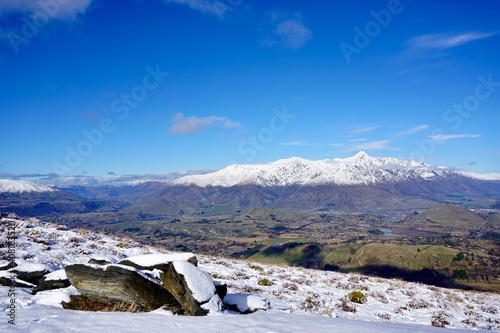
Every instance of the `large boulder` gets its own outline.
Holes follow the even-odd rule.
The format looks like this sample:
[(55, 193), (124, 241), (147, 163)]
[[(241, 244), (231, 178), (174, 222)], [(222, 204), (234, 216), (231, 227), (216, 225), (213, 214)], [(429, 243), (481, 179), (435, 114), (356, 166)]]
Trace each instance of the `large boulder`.
[[(107, 310), (118, 309), (128, 309), (128, 311), (150, 311), (162, 307), (177, 314), (183, 313), (183, 309), (175, 297), (162, 286), (160, 281), (132, 267), (121, 265), (109, 265), (105, 266), (85, 264), (73, 264), (65, 267), (67, 276), (72, 285), (76, 288), (82, 297), (73, 297), (69, 303), (62, 304), (66, 308), (78, 308), (80, 303), (84, 301), (90, 304), (102, 304), (107, 305)], [(90, 308), (87, 310), (96, 310)]]
[(32, 290), (32, 294), (36, 294), (38, 292), (48, 290), (65, 288), (70, 286), (71, 284), (67, 277), (64, 269), (61, 269), (43, 276), (39, 281), (38, 285)]
[(155, 269), (165, 272), (173, 261), (187, 261), (196, 266), (197, 266), (197, 260), (196, 256), (192, 253), (176, 253), (174, 254), (151, 254), (135, 256), (126, 258), (118, 262), (117, 264), (125, 265), (130, 266), (136, 268), (140, 270), (147, 270), (152, 271)]
[(201, 316), (223, 311), (223, 304), (217, 292), (211, 277), (206, 273), (187, 261), (173, 261), (161, 275), (161, 279), (165, 288), (173, 294), (189, 315), (197, 316)]

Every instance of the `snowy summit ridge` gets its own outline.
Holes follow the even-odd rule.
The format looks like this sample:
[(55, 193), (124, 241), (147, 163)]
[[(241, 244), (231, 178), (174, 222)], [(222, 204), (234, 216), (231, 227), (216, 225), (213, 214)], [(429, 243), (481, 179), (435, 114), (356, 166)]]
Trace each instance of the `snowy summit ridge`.
[(251, 184), (265, 186), (316, 185), (330, 184), (341, 185), (366, 185), (380, 183), (392, 183), (412, 179), (421, 179), (428, 180), (449, 175), (459, 175), (475, 178), (469, 174), (457, 172), (445, 167), (438, 167), (412, 161), (400, 160), (395, 158), (381, 157), (371, 157), (366, 152), (362, 151), (351, 157), (317, 160), (309, 160), (297, 157), (288, 158), (269, 163), (257, 164), (235, 164), (212, 173), (200, 175), (190, 175), (174, 180), (172, 184), (177, 185), (218, 186), (227, 187)]
[(29, 192), (27, 193), (36, 192), (52, 192), (55, 190), (50, 187), (44, 185), (38, 184), (32, 182), (19, 180), (14, 180), (0, 179), (0, 193), (8, 192), (13, 193), (18, 193)]

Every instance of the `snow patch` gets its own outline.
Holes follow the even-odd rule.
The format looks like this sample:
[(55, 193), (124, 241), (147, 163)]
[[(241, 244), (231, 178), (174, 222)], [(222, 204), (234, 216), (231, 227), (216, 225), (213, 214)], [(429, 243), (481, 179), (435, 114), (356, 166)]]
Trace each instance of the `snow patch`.
[(46, 275), (45, 276), (45, 280), (48, 281), (66, 280), (67, 278), (66, 272), (64, 269), (60, 269)]
[(167, 263), (175, 261), (186, 261), (195, 256), (193, 253), (174, 253), (170, 254), (150, 254), (130, 257), (123, 259), (143, 267), (152, 266), (160, 264)]

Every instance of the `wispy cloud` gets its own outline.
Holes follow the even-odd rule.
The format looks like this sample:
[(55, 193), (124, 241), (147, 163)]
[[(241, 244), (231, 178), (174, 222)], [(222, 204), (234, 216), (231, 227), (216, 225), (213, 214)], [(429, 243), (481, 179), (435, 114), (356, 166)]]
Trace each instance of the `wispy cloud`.
[(439, 135), (434, 135), (428, 136), (428, 137), (437, 142), (442, 142), (450, 140), (458, 139), (471, 138), (477, 138), (481, 136), (480, 134), (437, 134)]
[(388, 140), (377, 140), (379, 141), (374, 141), (364, 142), (357, 144), (353, 146), (354, 150), (376, 150), (389, 149), (390, 147), (389, 148), (390, 141)]
[(396, 136), (403, 136), (410, 135), (415, 133), (420, 132), (429, 128), (430, 128), (430, 126), (426, 124), (422, 124), (414, 127), (407, 130), (396, 133)]
[(240, 122), (231, 121), (231, 120), (225, 117), (217, 116), (212, 115), (212, 116), (203, 117), (191, 116), (187, 117), (181, 113), (177, 113), (172, 119), (172, 125), (170, 128), (170, 133), (175, 135), (176, 134), (189, 134), (194, 133), (201, 132), (210, 127), (218, 126), (225, 129), (238, 127), (241, 126)]
[(301, 141), (293, 141), (289, 142), (283, 142), (279, 145), (290, 146), (302, 146), (306, 145), (306, 143)]
[(335, 148), (342, 148), (341, 151), (346, 152), (350, 152), (363, 150), (367, 151), (374, 150), (381, 150), (386, 149), (391, 150), (395, 150), (395, 148), (390, 147), (391, 140), (384, 140), (368, 141), (364, 139), (356, 141), (350, 140), (349, 139), (349, 143), (333, 143), (328, 145)]
[(312, 33), (302, 22), (300, 13), (295, 13), (291, 15), (279, 12), (270, 12), (270, 24), (273, 28), (272, 33), (272, 37), (268, 37), (261, 40), (261, 44), (265, 46), (273, 46), (278, 44), (288, 48), (300, 48), (312, 37)]
[(233, 8), (224, 2), (217, 0), (164, 0), (165, 2), (170, 3), (175, 3), (183, 5), (187, 5), (190, 8), (197, 11), (214, 15), (222, 20), (225, 14)]
[[(0, 3), (0, 16), (3, 14), (14, 13), (19, 12), (17, 13), (31, 14), (39, 12), (44, 14), (49, 13), (51, 18), (68, 19), (74, 18), (79, 14), (83, 14), (91, 3), (93, 0), (82, 0), (60, 1), (54, 1), (55, 5), (49, 6), (46, 4), (51, 2), (49, 1), (21, 0), (2, 0)], [(50, 12), (44, 9), (50, 7)]]
[(495, 32), (486, 32), (484, 33), (475, 31), (477, 32), (472, 32), (452, 33), (450, 32), (434, 34), (427, 34), (413, 37), (407, 41), (408, 49), (410, 51), (435, 50), (443, 50), (463, 45), (478, 40), (488, 38), (496, 34)]
[(381, 125), (371, 125), (369, 126), (365, 126), (358, 128), (355, 129), (351, 131), (351, 134), (360, 134), (370, 132), (375, 130), (381, 127)]
[(303, 147), (307, 146), (309, 147), (318, 146), (321, 144), (317, 143), (302, 141), (290, 141), (288, 142), (284, 142), (280, 143), (280, 145), (287, 146), (292, 146)]

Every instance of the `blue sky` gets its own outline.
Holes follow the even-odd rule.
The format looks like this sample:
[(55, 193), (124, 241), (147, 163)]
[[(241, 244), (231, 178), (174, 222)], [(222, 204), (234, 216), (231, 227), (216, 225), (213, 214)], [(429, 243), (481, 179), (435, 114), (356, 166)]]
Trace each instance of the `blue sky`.
[(233, 163), (257, 163), (295, 156), (311, 159), (320, 159), (351, 156), (362, 149), (372, 156), (388, 156), (484, 172), (500, 172), (500, 1), (341, 1), (153, 0), (106, 1), (102, 0), (7, 0), (0, 3), (0, 176), (8, 177), (56, 174), (63, 176), (85, 175), (99, 177), (127, 175), (180, 173), (221, 168)]

